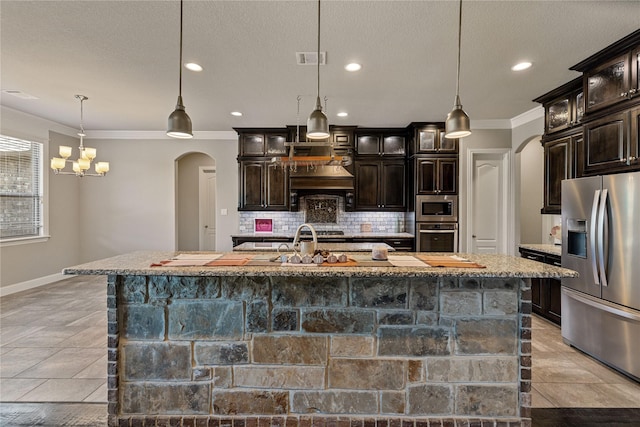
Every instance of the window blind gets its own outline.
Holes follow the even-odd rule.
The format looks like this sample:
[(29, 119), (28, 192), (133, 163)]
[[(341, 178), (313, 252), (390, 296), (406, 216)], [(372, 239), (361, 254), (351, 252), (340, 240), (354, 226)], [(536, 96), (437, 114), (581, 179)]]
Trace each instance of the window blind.
[(37, 236), (41, 235), (43, 225), (42, 210), (42, 153), (43, 149), (42, 144), (38, 143), (0, 135), (0, 239)]

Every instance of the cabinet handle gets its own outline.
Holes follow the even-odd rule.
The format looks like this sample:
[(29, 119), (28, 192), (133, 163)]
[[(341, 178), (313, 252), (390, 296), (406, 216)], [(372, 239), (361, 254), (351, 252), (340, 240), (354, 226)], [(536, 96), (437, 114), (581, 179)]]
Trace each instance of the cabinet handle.
[(622, 92), (620, 95), (620, 97), (626, 97), (628, 94), (628, 92)]
[(589, 101), (589, 104), (590, 106), (595, 105), (595, 101)]
[(623, 158), (619, 160), (621, 161), (619, 162), (625, 163), (623, 162), (627, 162), (627, 158)]
[(629, 90), (629, 94), (635, 94), (637, 90), (636, 88), (632, 88)]
[(633, 162), (633, 161), (637, 160), (637, 157), (633, 156), (630, 156), (629, 158), (629, 162)]
[(555, 266), (561, 267), (561, 263), (556, 261), (554, 261), (553, 264)]

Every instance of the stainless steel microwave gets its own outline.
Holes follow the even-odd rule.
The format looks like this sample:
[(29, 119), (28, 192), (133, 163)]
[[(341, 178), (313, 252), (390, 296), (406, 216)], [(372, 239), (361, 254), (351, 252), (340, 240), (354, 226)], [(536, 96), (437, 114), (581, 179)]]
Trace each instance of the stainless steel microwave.
[(458, 195), (418, 195), (416, 198), (415, 212), (416, 216), (416, 222), (458, 222)]

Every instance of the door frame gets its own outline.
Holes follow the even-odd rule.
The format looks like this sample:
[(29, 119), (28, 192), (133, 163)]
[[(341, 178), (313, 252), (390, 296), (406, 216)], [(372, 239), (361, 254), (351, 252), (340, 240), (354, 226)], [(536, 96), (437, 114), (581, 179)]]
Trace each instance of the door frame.
[(496, 160), (501, 160), (504, 173), (502, 178), (503, 194), (503, 202), (502, 207), (505, 220), (502, 225), (502, 239), (501, 244), (504, 249), (504, 253), (510, 255), (514, 255), (514, 251), (512, 243), (514, 234), (514, 201), (513, 168), (512, 148), (467, 148), (466, 153), (467, 164), (466, 167), (466, 196), (465, 200), (466, 208), (465, 220), (466, 224), (465, 243), (466, 250), (470, 252), (472, 247), (472, 233), (471, 226), (473, 223), (473, 216), (472, 212), (473, 204), (473, 169), (476, 158), (480, 155), (492, 154), (496, 155)]
[[(199, 186), (198, 193), (198, 209), (199, 213), (198, 217), (199, 237), (199, 247), (201, 251), (205, 244), (204, 233), (205, 219), (203, 214), (206, 209), (205, 204), (206, 199), (203, 195), (205, 189), (202, 185), (205, 179), (207, 174), (212, 174), (217, 181), (216, 165), (212, 166), (199, 166), (198, 175), (198, 182)], [(213, 215), (215, 223), (214, 225), (215, 229), (216, 239), (217, 240), (217, 188), (215, 189), (214, 200)], [(217, 244), (216, 240), (214, 241), (214, 251)]]

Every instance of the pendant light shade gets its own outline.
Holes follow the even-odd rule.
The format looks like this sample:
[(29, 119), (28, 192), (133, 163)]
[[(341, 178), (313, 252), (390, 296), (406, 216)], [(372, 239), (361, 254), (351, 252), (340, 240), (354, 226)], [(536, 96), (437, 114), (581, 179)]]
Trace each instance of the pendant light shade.
[(181, 94), (182, 80), (182, 73), (183, 25), (183, 0), (180, 0), (180, 52), (179, 75), (179, 93), (175, 110), (170, 115), (168, 119), (168, 129), (166, 133), (170, 137), (186, 139), (193, 137), (191, 120), (185, 110)]
[(307, 137), (316, 139), (325, 138), (329, 137), (329, 128), (328, 119), (326, 115), (322, 110), (322, 106), (319, 97), (317, 97), (316, 106), (315, 110), (311, 113), (307, 121)]
[(307, 137), (314, 139), (321, 139), (329, 137), (329, 125), (327, 116), (322, 110), (322, 106), (319, 95), (320, 91), (320, 0), (318, 0), (318, 16), (317, 39), (317, 95), (316, 106), (314, 110), (310, 115), (307, 122)]
[(181, 95), (179, 95), (178, 98), (176, 108), (170, 115), (168, 119), (168, 126), (167, 135), (171, 137), (185, 139), (192, 138), (192, 123), (190, 118), (186, 112), (183, 103)]
[(459, 1), (459, 17), (458, 40), (457, 76), (456, 89), (456, 95), (453, 109), (447, 116), (445, 124), (445, 137), (453, 139), (466, 137), (471, 134), (469, 116), (463, 111), (459, 95), (460, 67), (461, 38), (462, 6), (462, 0)]

